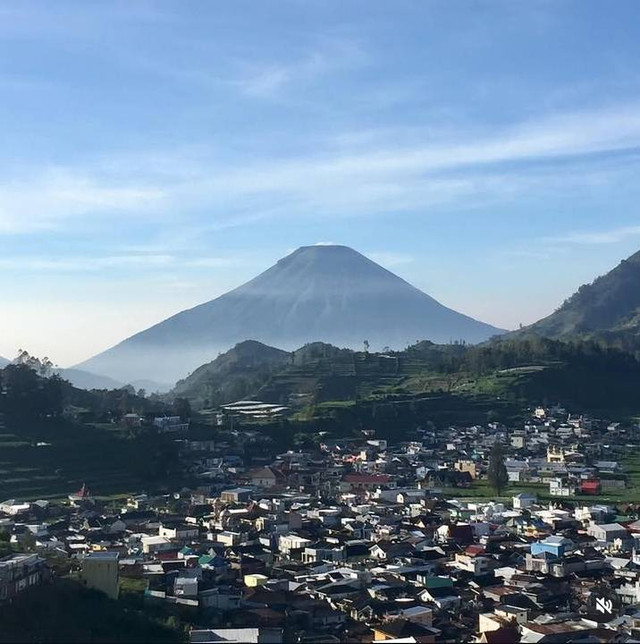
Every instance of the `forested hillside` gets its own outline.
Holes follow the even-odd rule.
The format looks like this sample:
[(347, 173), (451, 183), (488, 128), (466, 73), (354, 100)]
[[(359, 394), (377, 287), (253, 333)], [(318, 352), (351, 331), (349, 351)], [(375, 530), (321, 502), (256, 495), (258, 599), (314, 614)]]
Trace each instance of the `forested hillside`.
[(143, 431), (124, 427), (120, 422), (125, 413), (157, 415), (171, 410), (170, 406), (156, 398), (145, 398), (137, 395), (131, 389), (94, 391), (90, 392), (76, 389), (56, 375), (47, 376), (39, 374), (31, 365), (11, 364), (0, 371), (0, 498), (34, 496), (44, 497), (67, 494), (76, 490), (85, 482), (97, 495), (144, 486), (160, 486), (166, 483), (166, 477), (178, 472), (175, 450), (168, 439), (150, 430)]
[(195, 373), (199, 376), (183, 382), (174, 393), (189, 398), (197, 408), (221, 404), (242, 398), (256, 398), (270, 402), (290, 405), (308, 417), (333, 403), (392, 401), (399, 397), (445, 394), (468, 398), (481, 395), (510, 401), (522, 407), (553, 400), (588, 410), (613, 410), (625, 413), (640, 412), (640, 404), (636, 392), (640, 390), (640, 364), (634, 356), (592, 341), (558, 341), (532, 335), (500, 339), (476, 347), (463, 344), (436, 345), (430, 342), (420, 342), (403, 351), (382, 353), (356, 352), (321, 343), (312, 344), (272, 361), (267, 352), (275, 350), (261, 345), (252, 353), (251, 369), (225, 355)]
[(599, 277), (591, 283), (581, 286), (557, 311), (528, 328), (525, 332), (533, 332), (547, 337), (565, 339), (591, 339), (635, 354), (640, 358), (640, 252), (637, 252), (606, 274)]

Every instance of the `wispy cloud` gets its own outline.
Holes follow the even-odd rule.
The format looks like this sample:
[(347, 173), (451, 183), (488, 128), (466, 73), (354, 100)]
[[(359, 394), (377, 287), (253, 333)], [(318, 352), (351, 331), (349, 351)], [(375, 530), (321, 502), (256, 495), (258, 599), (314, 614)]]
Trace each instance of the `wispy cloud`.
[(184, 261), (183, 264), (185, 267), (202, 268), (216, 268), (232, 266), (237, 263), (233, 260), (225, 257), (203, 257)]
[(47, 168), (43, 173), (0, 183), (0, 233), (30, 232), (57, 228), (60, 224), (91, 214), (102, 213), (114, 218), (124, 215), (128, 217), (136, 213), (155, 212), (167, 197), (161, 186), (146, 186), (142, 180), (136, 186), (131, 182), (115, 181), (87, 174), (84, 170), (68, 168)]
[[(211, 178), (202, 177), (200, 188), (210, 194), (223, 195), (229, 202), (258, 195), (276, 195), (294, 199), (303, 195), (311, 205), (320, 206), (338, 198), (346, 215), (350, 208), (381, 210), (408, 200), (417, 205), (424, 198), (427, 205), (442, 196), (447, 200), (456, 191), (463, 196), (482, 186), (483, 180), (477, 173), (483, 173), (485, 185), (509, 192), (508, 174), (525, 180), (535, 170), (561, 160), (581, 160), (594, 154), (640, 150), (640, 104), (614, 109), (592, 112), (566, 114), (520, 125), (489, 136), (466, 132), (464, 137), (452, 137), (449, 141), (425, 142), (400, 148), (382, 147), (373, 142), (366, 148), (359, 146), (354, 154), (343, 148), (339, 154), (324, 153), (313, 158), (282, 159), (236, 168), (230, 168)], [(552, 184), (553, 175), (546, 176)]]
[[(230, 57), (227, 53), (211, 51), (209, 42), (188, 41), (179, 43), (181, 48), (186, 48), (192, 52), (183, 63), (167, 60), (160, 60), (137, 51), (127, 52), (126, 65), (170, 81), (197, 88), (213, 95), (220, 91), (227, 92), (231, 89), (248, 99), (281, 99), (287, 92), (296, 93), (311, 86), (323, 77), (347, 72), (366, 65), (370, 58), (358, 41), (341, 38), (317, 38), (297, 51), (293, 46), (287, 51), (286, 58), (269, 57), (265, 52), (249, 57)], [(122, 58), (122, 53), (113, 51), (115, 57)], [(216, 60), (216, 65), (211, 65), (211, 57)]]
[(554, 244), (598, 245), (612, 244), (622, 242), (628, 239), (640, 236), (640, 225), (636, 226), (631, 226), (619, 227), (607, 230), (593, 231), (578, 231), (554, 237), (546, 237), (543, 241)]
[(139, 270), (150, 269), (205, 268), (209, 267), (213, 268), (233, 266), (235, 260), (225, 257), (199, 257), (186, 259), (168, 254), (148, 254), (141, 254), (98, 256), (67, 256), (63, 258), (57, 257), (9, 256), (0, 257), (0, 270), (28, 271), (67, 272), (94, 272), (108, 270), (129, 269), (134, 268)]
[(92, 257), (88, 256), (59, 258), (53, 257), (47, 258), (27, 256), (7, 257), (0, 258), (0, 266), (3, 270), (79, 272), (96, 271), (112, 268), (152, 267), (156, 268), (169, 265), (175, 261), (171, 255), (121, 255), (117, 256)]
[[(619, 173), (634, 172), (634, 157), (640, 149), (640, 103), (610, 109), (558, 115), (488, 134), (467, 132), (446, 139), (427, 137), (423, 141), (398, 147), (378, 145), (373, 136), (366, 145), (358, 143), (353, 151), (342, 145), (337, 152), (332, 141), (314, 156), (272, 157), (266, 153), (253, 163), (240, 166), (220, 157), (180, 150), (172, 157), (171, 151), (145, 159), (142, 155), (121, 164), (106, 158), (80, 167), (54, 168), (0, 184), (0, 233), (13, 233), (56, 228), (104, 219), (110, 222), (119, 217), (144, 216), (181, 231), (194, 225), (200, 233), (282, 217), (356, 217), (366, 215), (386, 216), (401, 212), (424, 212), (436, 205), (462, 203), (468, 208), (483, 201), (516, 199), (526, 192), (566, 191), (575, 187), (614, 180)], [(603, 236), (583, 237), (586, 244)], [(197, 215), (206, 209), (207, 218)]]
[(256, 65), (255, 63), (241, 63), (242, 72), (240, 78), (230, 82), (247, 95), (261, 97), (272, 97), (289, 86), (299, 83), (305, 84), (320, 76), (355, 67), (363, 64), (369, 59), (364, 51), (356, 42), (347, 40), (326, 40), (310, 52), (302, 54), (297, 60)]

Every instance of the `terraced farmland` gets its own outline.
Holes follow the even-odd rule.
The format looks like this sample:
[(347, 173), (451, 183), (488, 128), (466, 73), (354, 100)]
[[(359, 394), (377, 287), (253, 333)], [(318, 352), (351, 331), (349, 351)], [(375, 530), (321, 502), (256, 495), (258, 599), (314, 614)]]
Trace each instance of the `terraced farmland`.
[(84, 482), (94, 494), (107, 494), (132, 491), (144, 486), (146, 473), (139, 464), (144, 461), (143, 444), (141, 440), (128, 440), (117, 432), (109, 432), (89, 427), (60, 426), (29, 434), (28, 438), (6, 431), (0, 435), (0, 498), (34, 499), (64, 496), (79, 489)]

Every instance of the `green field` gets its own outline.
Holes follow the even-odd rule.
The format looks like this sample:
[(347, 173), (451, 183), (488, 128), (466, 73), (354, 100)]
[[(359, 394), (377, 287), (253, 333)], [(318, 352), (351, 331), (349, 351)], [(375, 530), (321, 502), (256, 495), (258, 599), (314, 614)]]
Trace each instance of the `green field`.
[(470, 488), (443, 488), (443, 496), (465, 500), (476, 500), (480, 499), (504, 501), (521, 492), (528, 492), (537, 495), (538, 500), (543, 501), (560, 500), (578, 503), (604, 503), (613, 504), (640, 503), (640, 452), (622, 459), (623, 470), (628, 476), (626, 489), (607, 491), (598, 495), (578, 495), (570, 497), (554, 497), (549, 494), (548, 485), (540, 483), (513, 484), (506, 488), (501, 496), (497, 497), (494, 490), (490, 486), (486, 479), (475, 480)]
[(54, 426), (19, 427), (11, 434), (5, 432), (0, 438), (0, 499), (14, 498), (27, 500), (60, 498), (78, 490), (85, 483), (94, 495), (108, 497), (144, 489), (162, 481), (165, 453), (159, 454), (159, 445), (153, 436), (128, 437), (125, 433), (111, 427), (109, 431), (93, 427), (60, 423)]

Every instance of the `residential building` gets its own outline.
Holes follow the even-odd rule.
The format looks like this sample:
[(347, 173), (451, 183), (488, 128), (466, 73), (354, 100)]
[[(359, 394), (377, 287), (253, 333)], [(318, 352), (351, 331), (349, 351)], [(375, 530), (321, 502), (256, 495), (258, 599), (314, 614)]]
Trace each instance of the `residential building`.
[(119, 578), (118, 553), (114, 552), (94, 552), (88, 554), (83, 557), (80, 578), (83, 584), (89, 588), (95, 589), (103, 592), (113, 599), (117, 599), (119, 594)]

